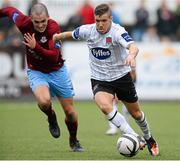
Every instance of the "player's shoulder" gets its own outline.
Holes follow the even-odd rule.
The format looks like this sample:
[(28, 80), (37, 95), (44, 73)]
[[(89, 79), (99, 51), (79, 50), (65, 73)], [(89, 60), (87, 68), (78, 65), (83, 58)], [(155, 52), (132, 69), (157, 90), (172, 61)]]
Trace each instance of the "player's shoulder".
[(22, 20), (21, 18), (21, 20), (16, 22), (16, 24), (19, 28), (20, 30), (25, 32), (31, 30), (33, 28), (33, 24), (30, 17), (28, 16), (24, 16)]
[(83, 33), (89, 33), (89, 34), (95, 31), (96, 29), (96, 28), (95, 24), (87, 24), (80, 26), (80, 32)]
[(95, 28), (95, 24), (84, 24), (86, 25), (81, 25), (80, 28), (83, 29), (91, 30)]
[(55, 26), (53, 27), (59, 27), (58, 23), (54, 20), (53, 19), (49, 19), (48, 21), (48, 25), (51, 27)]
[(126, 32), (125, 28), (122, 26), (118, 24), (112, 23), (112, 28), (115, 33), (119, 32), (122, 33)]
[(60, 27), (58, 23), (54, 20), (53, 19), (49, 19), (48, 22), (48, 32), (53, 34), (57, 32), (60, 32)]

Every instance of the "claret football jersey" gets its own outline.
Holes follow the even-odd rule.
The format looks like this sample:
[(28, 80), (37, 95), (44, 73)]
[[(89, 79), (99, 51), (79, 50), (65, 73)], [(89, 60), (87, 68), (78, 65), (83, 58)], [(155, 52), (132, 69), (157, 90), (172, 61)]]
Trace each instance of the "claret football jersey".
[(17, 9), (13, 7), (5, 7), (7, 8), (0, 9), (0, 17), (3, 17), (8, 16), (15, 24), (23, 35), (27, 33), (31, 34), (31, 36), (34, 32), (36, 41), (36, 45), (34, 49), (32, 49), (27, 46), (26, 47), (26, 55), (28, 68), (46, 73), (50, 73), (51, 72), (56, 71), (61, 67), (63, 66), (64, 62), (64, 61), (61, 54), (60, 47), (58, 44), (54, 44), (53, 40), (52, 39), (53, 34), (61, 32), (60, 31), (60, 29), (58, 25), (54, 20), (50, 19), (48, 20), (48, 24), (46, 29), (45, 31), (41, 33), (36, 31), (34, 28), (33, 24), (29, 16), (27, 16), (22, 13)]

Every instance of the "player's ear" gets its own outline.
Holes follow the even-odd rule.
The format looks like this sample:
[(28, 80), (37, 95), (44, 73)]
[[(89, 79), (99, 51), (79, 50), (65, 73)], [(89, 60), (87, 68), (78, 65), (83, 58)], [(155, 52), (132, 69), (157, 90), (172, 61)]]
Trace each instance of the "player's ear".
[(33, 17), (34, 16), (30, 15), (31, 21), (33, 21)]

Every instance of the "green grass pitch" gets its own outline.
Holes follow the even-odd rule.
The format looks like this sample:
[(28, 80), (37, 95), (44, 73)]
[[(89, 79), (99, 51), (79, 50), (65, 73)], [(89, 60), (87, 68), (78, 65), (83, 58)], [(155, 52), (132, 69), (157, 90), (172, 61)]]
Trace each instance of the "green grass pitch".
[[(78, 138), (85, 149), (85, 152), (81, 153), (77, 153), (71, 152), (68, 143), (68, 133), (64, 121), (64, 114), (61, 108), (57, 102), (54, 102), (54, 107), (57, 114), (58, 120), (61, 130), (61, 137), (57, 139), (52, 138), (48, 130), (48, 124), (45, 115), (39, 110), (34, 102), (22, 103), (18, 103), (14, 102), (10, 103), (6, 102), (0, 102), (0, 160), (125, 160), (129, 159), (142, 160), (176, 160), (180, 159), (180, 102), (169, 102), (149, 103), (141, 102), (142, 109), (145, 113), (150, 124), (150, 127), (154, 136), (158, 140), (160, 151), (160, 156), (154, 157), (150, 156), (147, 149), (140, 151), (134, 158), (126, 158), (117, 153), (116, 146), (116, 141), (120, 135), (110, 136), (106, 136), (105, 132), (108, 126), (105, 118), (96, 106), (94, 102), (76, 102), (75, 104), (79, 119), (79, 123)], [(133, 119), (129, 119), (133, 128), (140, 134), (140, 131)]]

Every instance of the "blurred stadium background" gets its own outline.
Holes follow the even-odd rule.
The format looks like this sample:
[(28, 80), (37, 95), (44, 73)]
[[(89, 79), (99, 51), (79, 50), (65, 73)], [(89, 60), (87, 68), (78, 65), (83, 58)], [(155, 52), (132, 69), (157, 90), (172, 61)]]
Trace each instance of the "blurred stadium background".
[[(119, 21), (114, 20), (124, 26), (138, 44), (140, 51), (137, 62), (137, 89), (141, 100), (180, 100), (180, 47), (179, 43), (180, 39), (180, 0), (115, 0), (66, 0), (40, 0), (48, 6), (50, 16), (60, 24), (62, 31), (71, 30), (81, 24), (90, 23), (94, 22), (92, 13), (94, 6), (102, 2), (111, 3), (112, 7)], [(24, 51), (24, 47), (21, 42), (22, 37), (12, 23), (5, 18), (0, 20), (0, 98), (13, 98), (17, 99), (31, 95), (27, 82), (25, 70), (26, 68)], [(84, 42), (65, 41), (62, 50), (71, 75), (76, 93), (75, 99), (86, 100), (92, 99), (92, 95), (90, 87), (88, 59), (87, 48)], [(28, 14), (30, 6), (38, 0), (29, 1), (13, 0), (0, 0), (0, 6), (12, 5), (20, 9), (23, 13)], [(89, 3), (88, 5), (84, 6), (85, 3)]]

